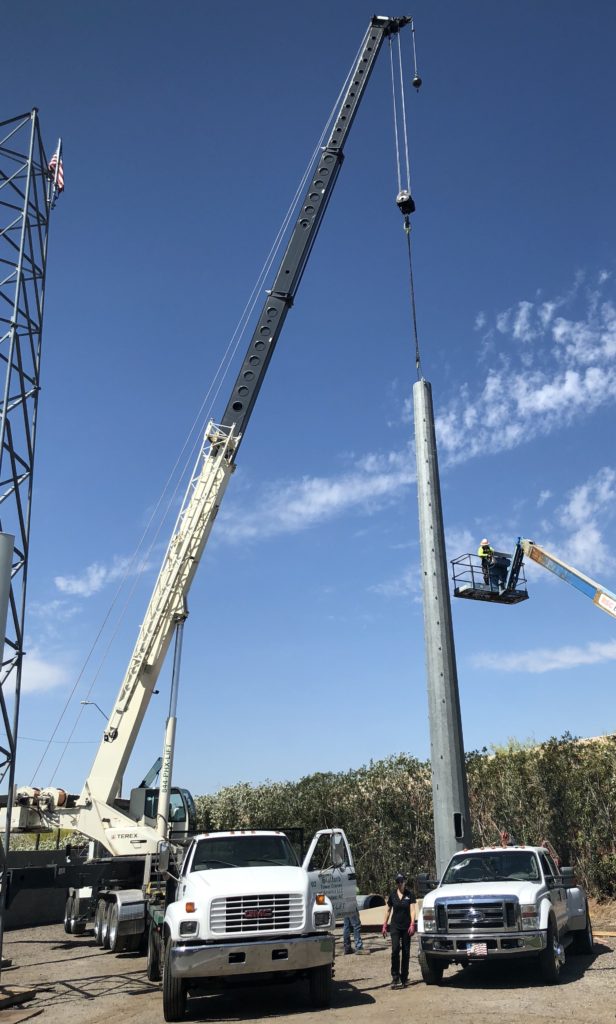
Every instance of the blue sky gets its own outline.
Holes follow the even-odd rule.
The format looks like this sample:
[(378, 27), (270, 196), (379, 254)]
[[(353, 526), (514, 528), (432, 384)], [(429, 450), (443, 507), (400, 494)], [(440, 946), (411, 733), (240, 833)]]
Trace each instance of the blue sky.
[[(79, 789), (94, 755), (104, 721), (94, 708), (78, 705), (86, 697), (111, 710), (177, 509), (173, 500), (139, 576), (125, 573), (193, 423), (373, 11), (360, 2), (235, 4), (230, 14), (211, 2), (35, 3), (5, 11), (3, 118), (39, 105), (48, 150), (64, 137), (66, 191), (55, 209), (51, 232), (29, 588), (28, 643), (17, 776), (28, 783), (114, 598), (108, 629), (91, 657), (36, 780)], [(316, 770), (342, 770), (404, 750), (424, 759), (429, 750), (410, 396), (414, 375), (404, 238), (398, 210), (388, 54), (384, 48), (350, 137), (339, 182), (257, 404), (218, 522), (191, 593), (184, 651), (176, 780), (199, 793), (242, 780), (293, 779)], [(416, 212), (413, 227), (416, 288), (424, 373), (432, 383), (439, 430), (444, 510), (450, 557), (475, 548), (483, 535), (506, 549), (519, 534), (531, 536), (616, 590), (614, 407), (616, 400), (616, 281), (613, 183), (616, 8), (597, 0), (583, 12), (569, 0), (455, 3), (418, 1), (414, 8), (422, 91), (406, 91)], [(616, 729), (615, 622), (570, 588), (539, 570), (529, 573), (530, 600), (514, 609), (453, 602), (465, 747), (562, 734), (594, 735)], [(126, 777), (136, 785), (161, 748), (170, 672), (166, 666)], [(221, 416), (227, 397), (224, 384), (213, 411)]]

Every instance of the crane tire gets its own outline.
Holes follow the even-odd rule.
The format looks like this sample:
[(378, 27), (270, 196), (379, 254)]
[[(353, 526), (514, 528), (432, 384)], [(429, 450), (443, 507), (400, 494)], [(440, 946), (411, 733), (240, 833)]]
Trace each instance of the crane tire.
[(151, 924), (148, 930), (147, 955), (147, 964), (146, 971), (148, 980), (154, 982), (160, 982), (161, 978), (161, 938), (159, 930)]
[(71, 921), (73, 917), (74, 909), (74, 896), (70, 895), (66, 899), (63, 923), (65, 934), (72, 934), (71, 927)]

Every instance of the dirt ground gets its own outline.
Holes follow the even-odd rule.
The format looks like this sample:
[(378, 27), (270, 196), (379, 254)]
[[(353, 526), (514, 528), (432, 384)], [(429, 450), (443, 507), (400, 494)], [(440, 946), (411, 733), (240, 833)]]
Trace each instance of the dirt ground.
[[(212, 1022), (276, 1020), (278, 1024), (290, 1024), (301, 1015), (302, 1024), (379, 1024), (411, 1018), (414, 1024), (454, 1021), (458, 1024), (518, 1024), (523, 1019), (535, 1024), (614, 1024), (616, 1016), (616, 938), (596, 938), (594, 956), (569, 956), (558, 987), (542, 986), (532, 967), (520, 964), (478, 965), (467, 970), (449, 968), (440, 987), (426, 987), (421, 980), (416, 957), (418, 947), (413, 939), (410, 986), (405, 991), (389, 989), (389, 946), (377, 933), (365, 934), (366, 955), (344, 956), (338, 939), (333, 1008), (314, 1012), (308, 1003), (306, 982), (243, 988), (189, 1000), (187, 1020)], [(26, 1019), (22, 1012), (38, 1016), (43, 1024), (109, 1024), (115, 1019), (124, 1024), (158, 1024), (162, 1019), (162, 998), (159, 986), (146, 981), (144, 958), (133, 954), (113, 955), (96, 947), (93, 936), (68, 937), (59, 925), (6, 933), (3, 954), (13, 959), (13, 967), (2, 971), (2, 985), (34, 987), (37, 996), (17, 1014), (11, 1009), (0, 1012), (0, 1024)]]

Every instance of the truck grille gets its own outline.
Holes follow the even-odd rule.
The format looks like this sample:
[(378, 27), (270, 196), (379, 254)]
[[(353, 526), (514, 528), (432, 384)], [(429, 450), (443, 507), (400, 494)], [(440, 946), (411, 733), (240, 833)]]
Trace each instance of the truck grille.
[(517, 902), (514, 898), (475, 900), (470, 898), (466, 900), (436, 901), (437, 931), (450, 933), (474, 931), (480, 932), (517, 929)]
[(213, 933), (226, 934), (275, 932), (302, 929), (304, 924), (304, 902), (301, 892), (290, 894), (264, 894), (216, 898), (212, 901), (210, 913), (210, 926)]

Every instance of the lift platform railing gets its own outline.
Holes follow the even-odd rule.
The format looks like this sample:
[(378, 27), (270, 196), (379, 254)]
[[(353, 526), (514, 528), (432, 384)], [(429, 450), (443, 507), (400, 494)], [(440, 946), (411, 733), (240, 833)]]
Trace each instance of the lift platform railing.
[[(507, 577), (501, 587), (489, 570), (489, 566), (484, 566), (481, 558), (477, 554), (466, 553), (451, 561), (455, 597), (505, 604), (515, 604), (528, 598), (525, 575), (523, 565), (516, 566), (516, 579), (510, 582), (511, 575), (508, 568)], [(495, 551), (496, 556), (505, 558), (510, 566), (514, 556)]]

